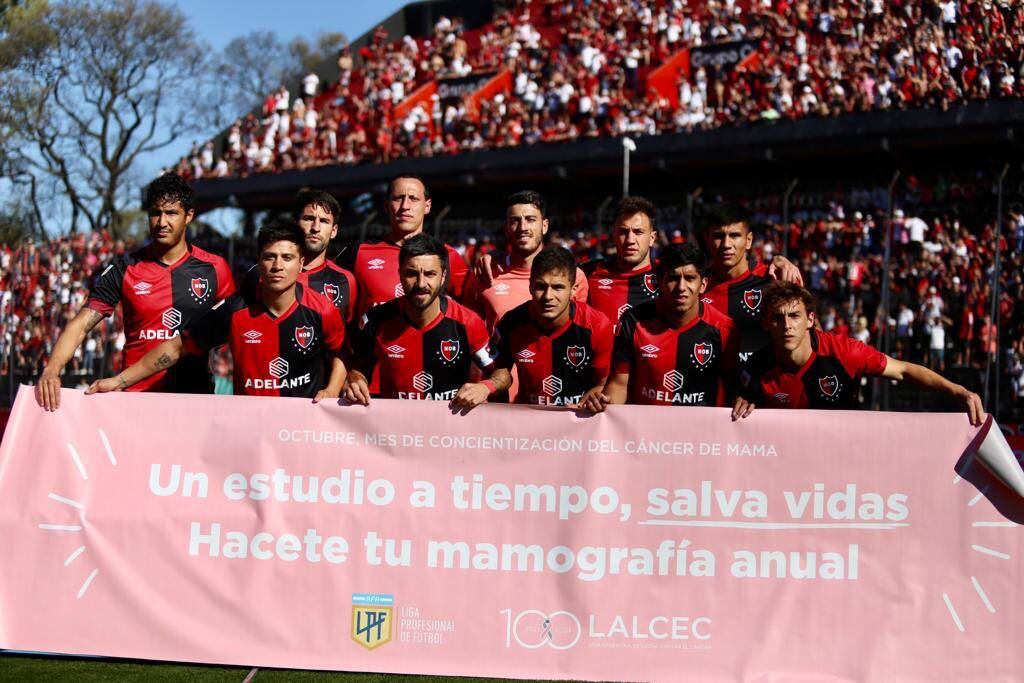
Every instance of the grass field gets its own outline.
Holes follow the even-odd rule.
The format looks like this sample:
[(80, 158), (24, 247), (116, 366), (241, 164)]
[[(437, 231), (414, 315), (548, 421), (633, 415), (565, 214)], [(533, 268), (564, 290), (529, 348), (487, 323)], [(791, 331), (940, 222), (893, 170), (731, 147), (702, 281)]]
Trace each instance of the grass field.
[(322, 672), (273, 669), (254, 669), (247, 667), (225, 667), (182, 665), (131, 661), (104, 660), (0, 654), (0, 683), (30, 681), (65, 681), (77, 683), (104, 682), (114, 681), (134, 683), (171, 681), (193, 683), (307, 683), (378, 683), (382, 682), (439, 683), (448, 681), (494, 683), (510, 679), (471, 678), (401, 675), (394, 674)]

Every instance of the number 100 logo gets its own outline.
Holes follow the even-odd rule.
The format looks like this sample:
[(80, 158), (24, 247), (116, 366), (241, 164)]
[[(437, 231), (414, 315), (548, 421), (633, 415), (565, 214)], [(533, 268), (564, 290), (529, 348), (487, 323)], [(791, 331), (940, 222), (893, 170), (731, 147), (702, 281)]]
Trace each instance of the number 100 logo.
[(581, 637), (582, 629), (579, 619), (573, 614), (563, 610), (547, 613), (534, 609), (529, 609), (514, 615), (512, 609), (504, 609), (498, 613), (506, 617), (506, 647), (512, 647), (513, 642), (526, 649), (536, 649), (548, 647), (558, 650), (567, 650), (576, 645)]

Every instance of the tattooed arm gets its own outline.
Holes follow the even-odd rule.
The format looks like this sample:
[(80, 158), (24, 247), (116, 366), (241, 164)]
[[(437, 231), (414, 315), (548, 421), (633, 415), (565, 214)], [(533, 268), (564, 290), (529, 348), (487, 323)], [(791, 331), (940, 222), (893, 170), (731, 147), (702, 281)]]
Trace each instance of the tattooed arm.
[(59, 336), (53, 350), (49, 361), (41, 375), (35, 389), (37, 403), (46, 410), (53, 411), (58, 410), (60, 403), (61, 373), (87, 335), (105, 316), (90, 307), (83, 307), (66, 326)]
[(86, 390), (85, 394), (103, 393), (113, 391), (121, 391), (161, 371), (169, 368), (177, 362), (183, 353), (184, 344), (180, 336), (175, 336), (149, 351), (136, 363), (123, 371), (115, 377), (102, 379), (95, 382)]

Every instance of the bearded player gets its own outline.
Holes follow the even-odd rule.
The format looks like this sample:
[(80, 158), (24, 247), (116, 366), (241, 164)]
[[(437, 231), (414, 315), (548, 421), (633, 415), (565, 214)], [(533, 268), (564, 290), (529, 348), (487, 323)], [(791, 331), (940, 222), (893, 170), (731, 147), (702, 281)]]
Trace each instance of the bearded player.
[(610, 364), (613, 336), (612, 325), (606, 316), (584, 303), (573, 300), (574, 281), (577, 270), (573, 255), (561, 247), (546, 247), (532, 260), (530, 280), (530, 300), (509, 311), (499, 322), (493, 337), (501, 368), (516, 368), (519, 381), (518, 403), (571, 406), (590, 403), (601, 391), (607, 378)]
[(771, 339), (770, 345), (754, 354), (750, 362), (741, 369), (740, 382), (743, 387), (733, 412), (749, 414), (754, 405), (772, 408), (852, 409), (857, 407), (858, 388), (863, 377), (882, 377), (897, 381), (905, 381), (926, 390), (951, 396), (964, 405), (972, 425), (979, 426), (985, 417), (981, 397), (962, 386), (951, 382), (926, 367), (892, 358), (855, 339), (815, 329), (815, 300), (809, 291), (791, 283), (775, 282), (768, 287), (764, 298), (765, 324)]
[[(97, 381), (87, 390), (88, 394), (123, 390), (175, 365), (183, 357), (205, 354), (208, 350), (227, 343), (233, 356), (235, 393), (253, 396), (282, 396), (312, 398), (314, 402), (339, 396), (345, 379), (345, 369), (340, 357), (345, 335), (345, 325), (337, 308), (322, 295), (297, 283), (303, 265), (302, 248), (307, 235), (293, 223), (273, 223), (262, 228), (258, 236), (260, 280), (256, 296), (236, 295), (221, 303), (194, 324), (184, 337), (174, 337), (151, 350), (139, 361), (115, 377)], [(331, 375), (325, 377), (327, 366)]]
[[(372, 397), (448, 401), (454, 410), (468, 410), (486, 401), (489, 396), (508, 388), (511, 378), (507, 370), (495, 367), (495, 358), (484, 323), (477, 315), (444, 294), (448, 271), (448, 249), (443, 243), (420, 233), (403, 242), (397, 266), (403, 295), (384, 304), (373, 307), (362, 316), (359, 330), (353, 333), (351, 370), (345, 392), (346, 398), (351, 402), (368, 406)], [(489, 377), (478, 382), (470, 382), (470, 366), (475, 363)], [(379, 372), (379, 390), (371, 388), (368, 379), (376, 368)]]
[(630, 309), (622, 316), (615, 342), (612, 376), (604, 389), (588, 407), (598, 413), (609, 403), (678, 406), (727, 406), (735, 389), (736, 353), (737, 335), (733, 321), (727, 316), (701, 301), (707, 284), (707, 255), (694, 243), (668, 246), (662, 253), (656, 271), (659, 283), (658, 299)]

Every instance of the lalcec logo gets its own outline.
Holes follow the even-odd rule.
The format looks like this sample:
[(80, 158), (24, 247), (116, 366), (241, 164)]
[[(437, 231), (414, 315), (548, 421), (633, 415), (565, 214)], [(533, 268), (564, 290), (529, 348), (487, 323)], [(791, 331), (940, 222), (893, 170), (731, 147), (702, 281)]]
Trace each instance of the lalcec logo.
[(275, 357), (269, 364), (269, 372), (272, 377), (279, 379), (283, 378), (289, 373), (289, 366), (288, 361), (280, 357)]
[(173, 307), (164, 311), (162, 315), (162, 323), (165, 328), (173, 330), (177, 328), (182, 323), (182, 316), (180, 311)]

